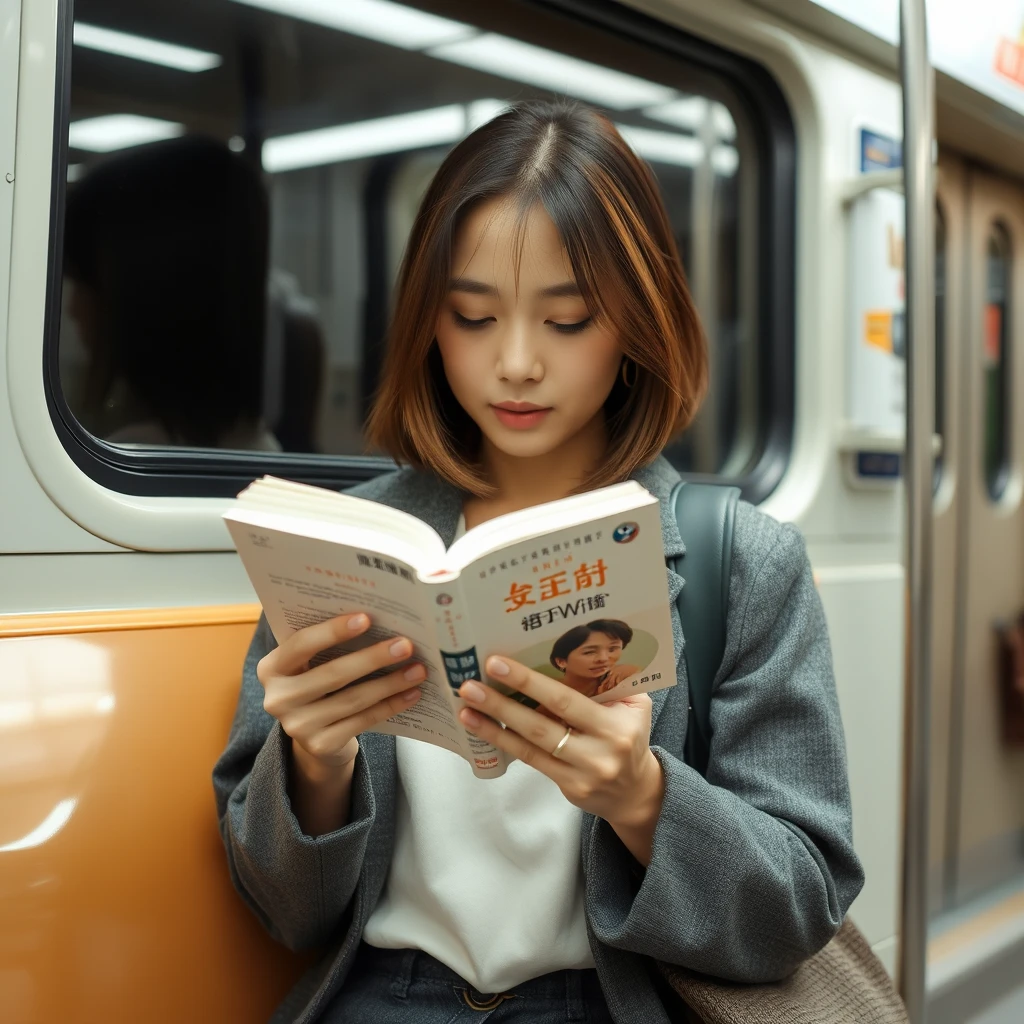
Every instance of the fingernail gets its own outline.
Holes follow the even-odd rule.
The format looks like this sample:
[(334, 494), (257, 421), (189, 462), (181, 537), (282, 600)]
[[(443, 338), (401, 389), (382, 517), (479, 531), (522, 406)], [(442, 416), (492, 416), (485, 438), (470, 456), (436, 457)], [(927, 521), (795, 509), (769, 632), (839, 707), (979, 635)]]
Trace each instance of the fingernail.
[(404, 678), (409, 681), (415, 681), (423, 678), (425, 672), (424, 667), (420, 664), (414, 664), (404, 671)]
[(459, 692), (464, 699), (476, 703), (482, 704), (486, 698), (486, 694), (483, 688), (475, 682), (468, 681), (463, 683)]
[(497, 676), (507, 676), (510, 671), (509, 665), (504, 661), (497, 657), (493, 657), (487, 662), (487, 667), (490, 674)]
[(397, 658), (409, 655), (411, 652), (411, 645), (408, 640), (403, 638), (396, 641), (390, 645), (389, 652), (393, 657)]
[(402, 693), (401, 696), (404, 701), (412, 701), (416, 699), (420, 696), (421, 692), (418, 688), (414, 688)]
[(351, 617), (347, 622), (347, 627), (352, 630), (360, 630), (364, 628), (368, 625), (368, 617), (364, 614), (358, 614)]
[(463, 709), (460, 715), (461, 721), (467, 726), (471, 728), (478, 728), (483, 722), (483, 716), (469, 709)]

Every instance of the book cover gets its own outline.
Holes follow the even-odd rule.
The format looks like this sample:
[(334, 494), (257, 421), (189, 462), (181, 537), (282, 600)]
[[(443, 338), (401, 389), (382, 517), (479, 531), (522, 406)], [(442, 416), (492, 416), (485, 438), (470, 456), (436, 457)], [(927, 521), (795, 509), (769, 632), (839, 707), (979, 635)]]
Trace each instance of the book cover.
[[(520, 524), (518, 538), (503, 538), (499, 519), (486, 524), (493, 536), (490, 549), (457, 569), (423, 563), (411, 546), (368, 526), (304, 519), (301, 514), (245, 508), (224, 516), (276, 639), (281, 643), (294, 631), (336, 616), (364, 610), (372, 618), (371, 628), (352, 643), (321, 653), (317, 663), (399, 634), (409, 637), (427, 673), (419, 703), (380, 726), (377, 731), (434, 743), (463, 756), (481, 778), (503, 774), (508, 763), (503, 753), (465, 730), (456, 717), (463, 704), (456, 691), (466, 679), (478, 679), (528, 703), (533, 703), (484, 675), (483, 664), (493, 654), (510, 657), (601, 702), (676, 684), (665, 566), (657, 500), (638, 488), (640, 495), (630, 509), (588, 519), (585, 503), (575, 502), (574, 524), (531, 532)], [(536, 520), (551, 523), (554, 502)]]

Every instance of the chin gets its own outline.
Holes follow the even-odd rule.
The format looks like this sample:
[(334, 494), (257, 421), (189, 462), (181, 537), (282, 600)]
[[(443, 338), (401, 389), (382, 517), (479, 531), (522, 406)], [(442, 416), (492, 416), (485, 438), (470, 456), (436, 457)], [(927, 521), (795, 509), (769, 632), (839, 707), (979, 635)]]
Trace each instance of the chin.
[(494, 447), (506, 455), (517, 458), (537, 458), (548, 454), (558, 448), (561, 443), (561, 439), (525, 431), (510, 431), (488, 433), (488, 440)]

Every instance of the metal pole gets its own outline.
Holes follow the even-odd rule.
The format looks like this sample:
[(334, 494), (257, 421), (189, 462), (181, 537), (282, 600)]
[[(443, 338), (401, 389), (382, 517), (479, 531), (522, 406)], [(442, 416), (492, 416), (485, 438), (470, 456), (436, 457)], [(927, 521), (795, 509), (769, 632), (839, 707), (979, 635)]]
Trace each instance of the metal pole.
[(928, 799), (931, 655), (932, 532), (934, 393), (934, 180), (933, 163), (934, 74), (928, 56), (925, 0), (901, 0), (901, 62), (904, 126), (904, 174), (906, 205), (906, 443), (905, 454), (907, 630), (905, 705), (904, 806), (905, 814), (899, 966), (899, 986), (912, 1024), (924, 1024), (926, 1017), (927, 889), (928, 873)]

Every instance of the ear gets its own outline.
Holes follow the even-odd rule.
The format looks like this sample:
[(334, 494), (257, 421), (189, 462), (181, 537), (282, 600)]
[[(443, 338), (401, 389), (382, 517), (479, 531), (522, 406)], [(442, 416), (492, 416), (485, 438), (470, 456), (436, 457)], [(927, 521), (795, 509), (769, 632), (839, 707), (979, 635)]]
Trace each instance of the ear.
[(555, 658), (554, 660), (556, 667), (560, 669), (564, 673), (567, 668), (567, 660), (560, 658)]

